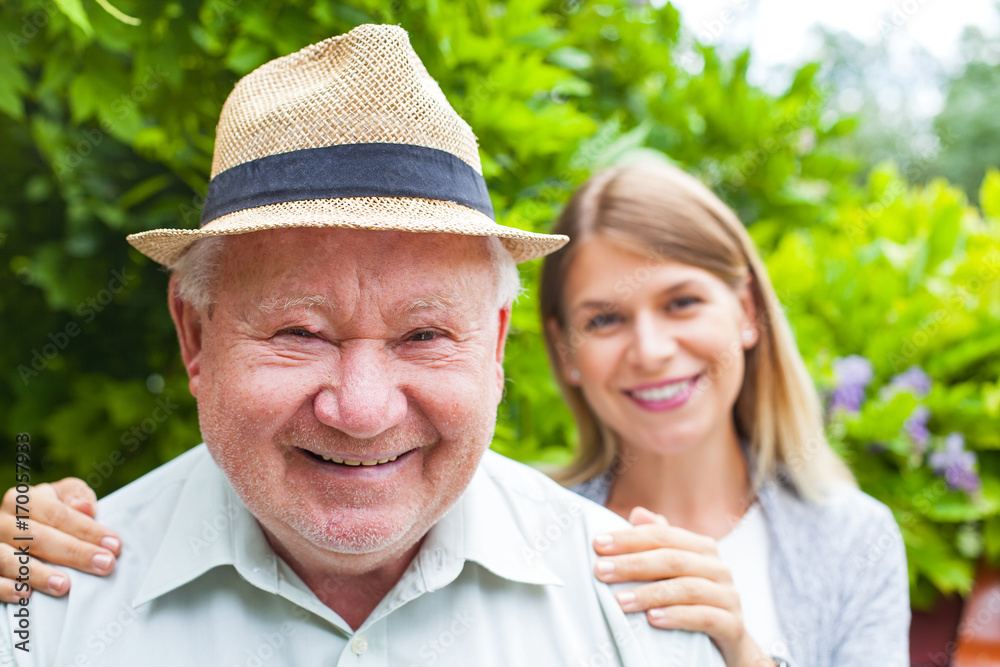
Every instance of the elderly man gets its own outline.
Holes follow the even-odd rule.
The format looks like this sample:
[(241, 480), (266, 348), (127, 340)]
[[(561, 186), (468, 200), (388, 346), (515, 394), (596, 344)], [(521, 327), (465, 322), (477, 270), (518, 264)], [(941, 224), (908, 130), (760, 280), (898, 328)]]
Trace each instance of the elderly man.
[(67, 598), (36, 597), (5, 608), (0, 656), (21, 665), (722, 665), (706, 636), (650, 629), (642, 615), (626, 618), (607, 587), (592, 577), (594, 534), (622, 526), (621, 520), (525, 467), (488, 452), (503, 387), (502, 355), (518, 281), (515, 262), (551, 252), (566, 240), (498, 226), (493, 220), (472, 132), (451, 109), (397, 27), (364, 26), (268, 64), (241, 80), (223, 108), (203, 223), (199, 230), (156, 230), (128, 238), (144, 254), (172, 268), (169, 300), (205, 443), (109, 497), (100, 511), (128, 545), (108, 580), (81, 574)]

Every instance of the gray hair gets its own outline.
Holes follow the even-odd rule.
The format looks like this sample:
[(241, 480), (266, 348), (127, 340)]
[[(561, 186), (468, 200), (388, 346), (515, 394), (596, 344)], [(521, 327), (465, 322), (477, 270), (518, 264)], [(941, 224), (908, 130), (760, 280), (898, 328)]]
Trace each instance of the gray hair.
[[(201, 311), (208, 309), (212, 302), (212, 290), (224, 245), (227, 236), (214, 236), (200, 239), (194, 242), (182, 256), (170, 268), (177, 277), (177, 297)], [(519, 273), (513, 257), (503, 244), (499, 237), (485, 237), (496, 286), (496, 307), (510, 307), (522, 291)]]

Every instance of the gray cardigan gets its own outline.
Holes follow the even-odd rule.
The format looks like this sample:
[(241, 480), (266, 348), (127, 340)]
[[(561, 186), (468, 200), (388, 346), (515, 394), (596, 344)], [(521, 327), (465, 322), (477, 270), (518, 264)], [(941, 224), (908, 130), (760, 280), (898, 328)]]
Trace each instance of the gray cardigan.
[[(771, 481), (758, 490), (758, 497), (767, 522), (771, 544), (769, 571), (778, 620), (794, 667), (907, 667), (909, 663), (908, 636), (910, 617), (908, 578), (905, 550), (901, 534), (889, 508), (857, 489), (844, 487), (822, 505), (802, 500), (792, 488)], [(611, 478), (604, 474), (575, 487), (574, 491), (603, 506), (607, 502)]]

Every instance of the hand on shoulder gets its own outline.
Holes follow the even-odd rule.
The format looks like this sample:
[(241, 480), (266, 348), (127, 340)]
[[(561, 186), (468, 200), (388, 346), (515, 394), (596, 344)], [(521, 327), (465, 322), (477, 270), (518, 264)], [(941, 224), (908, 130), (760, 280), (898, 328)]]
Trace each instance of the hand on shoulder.
[[(0, 601), (14, 602), (36, 590), (55, 596), (65, 595), (70, 589), (70, 576), (52, 565), (60, 565), (92, 574), (103, 576), (112, 572), (121, 549), (121, 540), (114, 532), (96, 521), (96, 494), (81, 479), (66, 478), (50, 484), (46, 483), (31, 487), (27, 494), (19, 494), (13, 487), (6, 492), (0, 505)], [(26, 530), (18, 528), (17, 519), (23, 517), (27, 510)], [(28, 497), (28, 503), (22, 503), (23, 495)], [(32, 537), (30, 541), (15, 538)]]
[(705, 633), (716, 644), (728, 667), (771, 667), (774, 663), (756, 644), (744, 628), (739, 597), (729, 569), (719, 556), (715, 540), (669, 524), (665, 518), (640, 507), (633, 509), (629, 519), (634, 527), (595, 537), (594, 548), (601, 557), (594, 568), (597, 578), (607, 583), (639, 581), (650, 582), (616, 595), (625, 612), (645, 611), (650, 624), (657, 628)]

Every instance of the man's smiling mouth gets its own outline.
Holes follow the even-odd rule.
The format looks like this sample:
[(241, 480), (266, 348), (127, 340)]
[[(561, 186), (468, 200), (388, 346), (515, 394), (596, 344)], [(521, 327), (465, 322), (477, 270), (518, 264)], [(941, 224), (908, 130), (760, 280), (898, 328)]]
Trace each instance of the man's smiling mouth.
[(323, 455), (317, 454), (308, 450), (302, 449), (302, 451), (308, 454), (311, 458), (328, 463), (351, 467), (368, 466), (376, 466), (393, 462), (405, 454), (393, 455), (385, 458), (361, 460), (344, 459)]
[(320, 456), (321, 459), (328, 462), (350, 466), (357, 466), (361, 465), (366, 466), (372, 466), (394, 461), (398, 458), (398, 455), (392, 457), (376, 460), (368, 460), (362, 461), (342, 459), (338, 459), (325, 456)]

